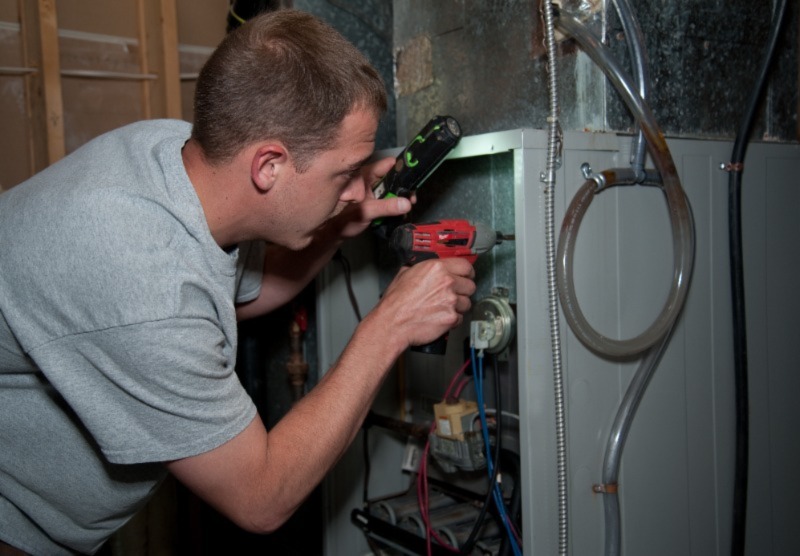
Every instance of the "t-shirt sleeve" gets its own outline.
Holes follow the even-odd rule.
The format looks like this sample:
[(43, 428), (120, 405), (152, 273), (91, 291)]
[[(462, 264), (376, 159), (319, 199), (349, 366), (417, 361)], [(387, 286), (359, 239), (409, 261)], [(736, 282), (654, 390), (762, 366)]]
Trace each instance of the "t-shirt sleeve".
[(236, 269), (236, 286), (235, 303), (243, 303), (251, 301), (257, 298), (261, 290), (261, 286), (266, 248), (265, 242), (261, 241), (251, 241), (249, 242), (243, 242), (239, 247), (239, 256)]
[(201, 318), (175, 318), (119, 327), (63, 337), (36, 348), (30, 355), (62, 396), (93, 437), (106, 457), (113, 463), (135, 463), (173, 460), (209, 451), (239, 434), (256, 416), (255, 406), (243, 388), (235, 372), (231, 346), (215, 323)]

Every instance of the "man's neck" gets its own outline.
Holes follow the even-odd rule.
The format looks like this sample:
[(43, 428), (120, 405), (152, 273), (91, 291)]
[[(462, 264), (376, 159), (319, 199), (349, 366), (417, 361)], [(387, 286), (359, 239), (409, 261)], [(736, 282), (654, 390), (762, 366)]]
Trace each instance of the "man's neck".
[(211, 235), (221, 248), (226, 249), (235, 245), (243, 239), (240, 221), (238, 217), (244, 213), (239, 204), (240, 193), (237, 187), (241, 176), (236, 176), (236, 164), (213, 165), (208, 162), (200, 146), (194, 139), (189, 139), (182, 149), (182, 156), (184, 167), (201, 203)]

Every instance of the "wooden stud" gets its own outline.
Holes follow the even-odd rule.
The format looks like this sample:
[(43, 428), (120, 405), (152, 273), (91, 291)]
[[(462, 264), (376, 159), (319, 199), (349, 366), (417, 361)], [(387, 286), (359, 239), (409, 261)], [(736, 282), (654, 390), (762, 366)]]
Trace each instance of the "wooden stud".
[(161, 15), (163, 44), (164, 74), (164, 86), (166, 110), (166, 117), (173, 118), (181, 118), (182, 116), (178, 38), (178, 30), (176, 0), (161, 0)]
[(142, 84), (149, 89), (143, 94), (143, 105), (146, 109), (146, 117), (180, 119), (182, 116), (177, 26), (177, 12), (175, 0), (137, 0), (137, 11), (139, 19), (139, 36), (141, 52), (140, 62), (143, 73), (154, 73), (159, 76), (158, 80)]
[[(137, 34), (139, 46), (139, 61), (141, 73), (145, 74), (149, 73), (148, 45), (146, 29), (146, 12), (144, 4), (145, 0), (136, 0), (137, 22)], [(152, 118), (152, 111), (150, 93), (151, 89), (151, 85), (145, 82), (141, 82), (142, 106), (142, 112), (144, 120)]]
[(32, 173), (38, 171), (62, 158), (65, 153), (64, 117), (61, 84), (57, 18), (54, 0), (19, 0), (20, 23), (24, 66), (38, 68), (38, 72), (26, 76), (26, 104), (30, 110), (29, 116), (31, 140)]
[[(36, 70), (24, 76), (24, 97), (25, 115), (27, 123), (28, 153), (28, 171), (31, 176), (46, 166), (46, 142), (43, 137), (39, 135), (38, 130), (44, 129), (43, 111), (38, 109), (38, 105), (35, 99), (36, 93), (35, 81), (39, 79), (38, 74), (38, 69), (32, 68)], [(32, 40), (28, 31), (30, 24), (30, 16), (24, 8), (25, 0), (18, 0), (20, 32), (20, 48), (23, 64), (29, 67), (34, 58), (38, 58), (38, 54), (31, 53)], [(38, 47), (34, 51), (38, 53)], [(37, 109), (33, 109), (36, 104)]]
[(38, 0), (40, 40), (41, 44), (41, 68), (46, 116), (48, 163), (51, 164), (64, 157), (65, 152), (65, 143), (63, 113), (63, 106), (60, 71), (60, 60), (56, 8), (54, 0)]

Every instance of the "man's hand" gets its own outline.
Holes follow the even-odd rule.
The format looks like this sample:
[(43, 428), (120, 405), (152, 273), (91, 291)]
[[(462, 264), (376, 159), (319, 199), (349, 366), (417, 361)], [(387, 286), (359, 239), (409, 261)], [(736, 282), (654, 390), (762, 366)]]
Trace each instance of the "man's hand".
[(470, 296), (475, 292), (474, 267), (467, 261), (458, 257), (425, 261), (412, 267), (403, 267), (387, 289), (378, 305), (368, 317), (383, 318), (388, 340), (398, 343), (393, 346), (399, 353), (412, 345), (423, 345), (431, 342), (462, 322), (464, 313), (471, 308)]

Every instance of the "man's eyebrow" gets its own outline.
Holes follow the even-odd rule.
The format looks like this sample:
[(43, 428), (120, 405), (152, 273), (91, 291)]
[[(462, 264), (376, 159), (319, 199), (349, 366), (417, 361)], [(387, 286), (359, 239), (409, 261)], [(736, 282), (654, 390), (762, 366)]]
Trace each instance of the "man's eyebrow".
[(372, 156), (371, 154), (352, 164), (347, 167), (347, 171), (355, 171), (361, 168), (366, 165), (369, 160), (370, 160)]

